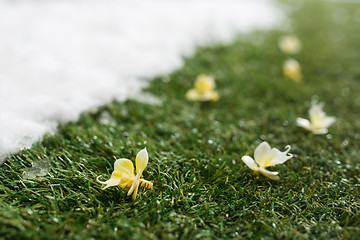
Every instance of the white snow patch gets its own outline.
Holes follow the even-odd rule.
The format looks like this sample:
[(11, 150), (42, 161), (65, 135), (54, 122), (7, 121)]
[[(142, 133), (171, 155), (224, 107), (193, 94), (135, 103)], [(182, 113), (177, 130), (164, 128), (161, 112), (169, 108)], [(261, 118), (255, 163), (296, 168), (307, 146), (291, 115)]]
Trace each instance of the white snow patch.
[(271, 2), (266, 0), (93, 0), (0, 0), (0, 165), (6, 155), (25, 147), (30, 147), (32, 143), (39, 140), (44, 133), (53, 132), (59, 123), (76, 120), (82, 111), (107, 103), (113, 99), (124, 100), (139, 93), (146, 83), (143, 79), (169, 73), (182, 66), (182, 56), (189, 56), (194, 53), (195, 47), (213, 42), (230, 42), (239, 32), (245, 32), (258, 28), (272, 27), (279, 19), (281, 14)]

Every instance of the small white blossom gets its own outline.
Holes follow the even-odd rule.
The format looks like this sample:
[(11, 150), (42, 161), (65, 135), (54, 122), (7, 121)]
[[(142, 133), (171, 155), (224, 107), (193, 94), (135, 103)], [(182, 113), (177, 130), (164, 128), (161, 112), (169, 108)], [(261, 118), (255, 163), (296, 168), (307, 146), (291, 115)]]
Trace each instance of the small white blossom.
[(324, 134), (328, 133), (328, 127), (336, 121), (336, 117), (327, 116), (325, 112), (323, 110), (324, 103), (318, 103), (314, 101), (313, 100), (309, 113), (310, 120), (302, 118), (297, 118), (297, 125), (313, 133), (314, 134)]
[(283, 65), (283, 72), (284, 76), (296, 82), (300, 82), (302, 79), (301, 66), (299, 62), (297, 60), (290, 58), (285, 61)]
[(255, 150), (254, 155), (254, 159), (249, 156), (242, 156), (242, 160), (250, 169), (254, 170), (252, 174), (261, 174), (273, 180), (279, 180), (278, 172), (273, 172), (266, 170), (266, 168), (272, 166), (283, 163), (293, 157), (293, 155), (289, 153), (291, 146), (289, 145), (286, 146), (286, 151), (282, 152), (275, 148), (271, 149), (270, 145), (266, 142), (262, 142)]
[(299, 53), (302, 47), (301, 41), (294, 35), (287, 35), (280, 38), (278, 43), (280, 50), (287, 54), (294, 54)]
[(194, 84), (194, 88), (187, 91), (186, 96), (187, 99), (191, 101), (211, 101), (213, 102), (218, 101), (219, 97), (218, 93), (214, 90), (215, 88), (215, 81), (213, 77), (204, 74), (200, 74), (196, 79)]

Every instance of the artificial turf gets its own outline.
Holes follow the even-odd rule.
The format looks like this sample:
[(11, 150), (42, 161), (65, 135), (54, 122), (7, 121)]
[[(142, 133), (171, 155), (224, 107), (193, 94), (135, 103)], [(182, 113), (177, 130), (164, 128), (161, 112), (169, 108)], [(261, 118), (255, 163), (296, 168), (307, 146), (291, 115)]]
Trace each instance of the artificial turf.
[[(303, 50), (294, 57), (302, 64), (304, 79), (300, 84), (282, 77), (282, 64), (289, 56), (279, 51), (277, 40), (287, 32), (280, 30), (260, 31), (241, 36), (231, 45), (217, 45), (199, 49), (194, 57), (186, 59), (184, 67), (175, 73), (152, 80), (146, 91), (158, 97), (162, 104), (152, 105), (133, 100), (120, 103), (115, 101), (92, 112), (83, 113), (78, 121), (59, 126), (56, 135), (47, 135), (31, 148), (10, 156), (0, 168), (0, 239), (216, 239), (220, 238), (277, 239), (358, 239), (360, 235), (360, 123), (359, 119), (360, 93), (360, 3), (339, 3), (308, 0), (288, 11), (293, 32), (302, 40)], [(118, 157), (133, 159), (137, 152), (146, 146), (151, 157), (142, 177), (155, 183), (152, 190), (141, 188), (135, 202), (118, 186), (102, 190), (95, 178), (100, 175), (107, 179), (113, 170), (113, 163)], [(295, 158), (270, 169), (280, 172), (281, 181), (273, 181), (261, 176), (253, 176), (250, 169), (240, 160), (243, 155), (253, 155), (254, 149), (264, 140), (281, 150), (290, 143)], [(314, 98), (326, 103), (325, 110), (329, 115), (337, 117), (337, 121), (330, 129), (329, 134), (316, 136), (296, 126), (296, 117), (306, 117), (310, 102)], [(195, 103), (187, 101), (184, 96), (199, 72), (215, 76), (220, 99), (217, 103)], [(50, 159), (52, 168), (48, 176), (31, 179), (22, 176), (23, 170), (39, 159)]]

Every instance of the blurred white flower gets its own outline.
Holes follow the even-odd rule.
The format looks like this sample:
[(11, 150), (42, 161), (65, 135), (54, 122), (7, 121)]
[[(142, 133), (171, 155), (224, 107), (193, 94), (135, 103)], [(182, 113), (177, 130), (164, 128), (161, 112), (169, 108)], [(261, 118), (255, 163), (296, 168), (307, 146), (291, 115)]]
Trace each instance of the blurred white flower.
[(148, 154), (146, 148), (144, 148), (137, 154), (136, 159), (136, 177), (134, 171), (134, 167), (132, 161), (123, 158), (115, 161), (114, 166), (114, 170), (109, 180), (103, 182), (98, 179), (101, 175), (97, 177), (97, 181), (102, 184), (106, 184), (106, 186), (102, 188), (103, 190), (109, 187), (114, 186), (119, 186), (128, 192), (127, 194), (128, 196), (132, 194), (133, 201), (136, 197), (139, 185), (144, 186), (149, 189), (151, 189), (153, 184), (149, 181), (140, 178), (144, 169), (146, 168), (148, 161)]
[(311, 108), (309, 110), (309, 114), (310, 120), (309, 120), (302, 118), (297, 118), (297, 125), (307, 130), (312, 132), (314, 134), (326, 134), (328, 131), (328, 127), (336, 121), (336, 117), (327, 116), (325, 112), (323, 110), (324, 103), (318, 103), (314, 101), (313, 100)]
[(294, 35), (287, 35), (280, 38), (278, 43), (280, 50), (287, 54), (295, 54), (301, 51), (302, 45), (300, 40)]
[(283, 72), (284, 76), (296, 82), (300, 82), (302, 79), (301, 67), (298, 61), (294, 59), (290, 58), (285, 61), (283, 65)]
[(270, 145), (266, 142), (262, 142), (255, 150), (254, 155), (255, 160), (249, 156), (242, 156), (242, 160), (250, 169), (254, 170), (252, 174), (261, 174), (273, 180), (279, 180), (278, 172), (273, 172), (266, 170), (266, 168), (272, 166), (283, 163), (293, 157), (293, 155), (289, 153), (291, 146), (289, 145), (286, 146), (286, 151), (282, 152), (275, 148), (271, 149)]
[(194, 84), (194, 88), (189, 90), (186, 94), (186, 98), (191, 101), (218, 101), (219, 97), (218, 92), (214, 91), (215, 85), (215, 81), (213, 77), (204, 74), (200, 74), (196, 79)]

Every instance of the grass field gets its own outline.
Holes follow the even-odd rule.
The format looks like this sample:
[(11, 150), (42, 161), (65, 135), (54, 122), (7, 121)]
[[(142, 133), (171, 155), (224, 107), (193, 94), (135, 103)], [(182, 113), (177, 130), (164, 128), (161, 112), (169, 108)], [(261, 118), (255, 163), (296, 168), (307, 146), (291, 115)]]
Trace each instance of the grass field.
[[(218, 45), (199, 49), (193, 58), (187, 59), (184, 67), (171, 75), (154, 79), (145, 91), (158, 97), (163, 104), (151, 105), (132, 100), (123, 103), (115, 102), (91, 112), (82, 114), (79, 121), (60, 126), (56, 134), (47, 136), (31, 148), (13, 155), (0, 167), (0, 239), (143, 239), (216, 239), (220, 238), (277, 239), (358, 239), (360, 234), (360, 94), (360, 3), (338, 3), (307, 0), (302, 7), (292, 12), (289, 19), (294, 31), (304, 44), (302, 52), (294, 56), (302, 65), (304, 78), (299, 84), (282, 76), (282, 63), (289, 57), (277, 48), (278, 39), (286, 33), (279, 30), (261, 31), (239, 37), (237, 41), (228, 46)], [(103, 190), (95, 178), (99, 175), (109, 179), (116, 158), (127, 158), (134, 160), (136, 153), (146, 146), (151, 159), (142, 176), (155, 184), (151, 190), (141, 188), (135, 202), (120, 188), (114, 187)], [(240, 158), (244, 155), (253, 155), (254, 149), (264, 140), (281, 151), (290, 143), (295, 158), (270, 169), (280, 172), (281, 181), (273, 181), (261, 176), (254, 176)], [(309, 102), (315, 98), (326, 103), (324, 110), (330, 115), (337, 117), (337, 121), (329, 130), (329, 134), (315, 136), (296, 126), (296, 117), (308, 117)], [(187, 101), (184, 96), (199, 72), (215, 76), (220, 97), (216, 103), (195, 103)], [(22, 175), (23, 170), (39, 159), (50, 159), (52, 168), (48, 176), (29, 179)]]

